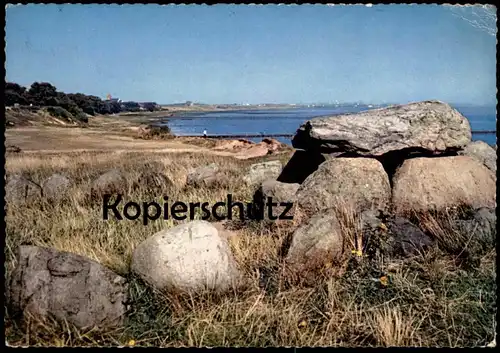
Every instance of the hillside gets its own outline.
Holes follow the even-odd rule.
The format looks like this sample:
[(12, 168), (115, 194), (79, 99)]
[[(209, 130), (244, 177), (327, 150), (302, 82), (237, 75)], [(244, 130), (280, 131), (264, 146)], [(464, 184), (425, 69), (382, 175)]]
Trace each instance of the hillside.
[(53, 117), (47, 108), (37, 108), (31, 109), (27, 107), (6, 107), (5, 112), (5, 123), (7, 128), (11, 127), (24, 126), (54, 125), (61, 126), (83, 126), (87, 124), (70, 116)]

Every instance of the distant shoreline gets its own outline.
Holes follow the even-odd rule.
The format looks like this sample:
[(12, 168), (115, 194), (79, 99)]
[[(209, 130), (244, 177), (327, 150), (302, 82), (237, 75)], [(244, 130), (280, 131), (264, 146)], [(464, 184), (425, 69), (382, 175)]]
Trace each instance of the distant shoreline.
[(225, 113), (229, 113), (249, 110), (253, 111), (260, 110), (274, 110), (303, 109), (308, 107), (306, 106), (238, 106), (227, 108), (210, 107), (210, 108), (196, 106), (194, 107), (180, 107), (180, 109), (170, 110), (166, 110), (151, 112), (128, 112), (117, 114), (117, 116), (123, 117), (138, 118), (138, 119), (142, 118), (147, 119), (148, 122), (168, 121), (168, 119), (176, 119), (191, 118), (193, 114), (201, 114), (217, 112)]

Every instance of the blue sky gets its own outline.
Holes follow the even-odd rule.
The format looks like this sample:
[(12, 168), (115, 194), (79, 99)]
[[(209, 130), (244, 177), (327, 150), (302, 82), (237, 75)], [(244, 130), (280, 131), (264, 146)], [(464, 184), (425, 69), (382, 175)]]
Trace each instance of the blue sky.
[(124, 100), (149, 101), (168, 103), (190, 100), (207, 103), (292, 103), (339, 102), (398, 103), (428, 99), (438, 99), (452, 103), (485, 105), (496, 104), (496, 38), (472, 26), (452, 13), (449, 8), (437, 5), (397, 5), (351, 6), (300, 5), (288, 6), (217, 5), (213, 6), (187, 5), (31, 5), (6, 8), (6, 80), (28, 86), (35, 81), (50, 82), (63, 92), (79, 92), (105, 97), (107, 93)]

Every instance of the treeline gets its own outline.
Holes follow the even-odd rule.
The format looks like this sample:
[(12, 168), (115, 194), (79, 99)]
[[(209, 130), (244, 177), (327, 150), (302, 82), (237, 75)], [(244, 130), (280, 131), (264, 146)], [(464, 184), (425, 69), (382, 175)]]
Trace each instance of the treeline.
[[(16, 83), (6, 82), (5, 89), (5, 98), (6, 106), (22, 105), (26, 106), (45, 107), (50, 114), (57, 117), (68, 118), (74, 118), (83, 122), (88, 122), (87, 114), (93, 116), (97, 114), (113, 114), (128, 111), (137, 111), (141, 110), (141, 104), (134, 102), (127, 102), (121, 103), (113, 100), (109, 101), (100, 99), (99, 97), (80, 93), (66, 93), (57, 91), (56, 87), (49, 83), (43, 82), (35, 82), (28, 89)], [(143, 104), (142, 108), (146, 110), (153, 111), (157, 109), (156, 103), (152, 102)]]

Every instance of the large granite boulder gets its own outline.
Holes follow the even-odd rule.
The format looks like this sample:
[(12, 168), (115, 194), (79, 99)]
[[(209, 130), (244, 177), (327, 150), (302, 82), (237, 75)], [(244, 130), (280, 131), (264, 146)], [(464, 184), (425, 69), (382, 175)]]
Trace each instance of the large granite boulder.
[(158, 232), (137, 246), (133, 254), (131, 267), (133, 272), (140, 276), (143, 280), (160, 290), (169, 290), (193, 292), (207, 290), (213, 290), (219, 292), (229, 290), (239, 283), (240, 275), (226, 239), (220, 235), (216, 227), (205, 221), (196, 220)]
[(419, 150), (436, 154), (459, 150), (468, 144), (471, 140), (471, 129), (468, 120), (456, 110), (445, 103), (438, 101), (425, 101), (365, 111), (359, 113), (317, 118), (308, 121), (299, 128), (292, 141), (293, 148), (309, 150), (320, 150), (330, 153), (352, 153), (363, 156), (380, 156), (391, 151), (406, 150)]
[(186, 185), (193, 186), (197, 187), (206, 186), (206, 187), (216, 185), (224, 179), (221, 174), (219, 166), (215, 163), (213, 163), (208, 165), (195, 168), (189, 171), (187, 176), (187, 180)]
[(106, 194), (120, 194), (124, 193), (127, 189), (127, 180), (122, 173), (122, 172), (116, 169), (112, 169), (102, 174), (92, 183), (91, 190), (91, 194), (94, 196), (99, 197)]
[(494, 173), (496, 174), (497, 166), (497, 162), (496, 149), (492, 147), (486, 143), (482, 141), (475, 141), (468, 144), (463, 150), (459, 152), (459, 155), (463, 155), (471, 157), (477, 160), (482, 163), (487, 167)]
[(287, 275), (292, 277), (308, 277), (328, 267), (341, 262), (346, 246), (342, 233), (341, 225), (334, 210), (325, 210), (310, 218), (306, 223), (302, 225), (292, 234), (289, 248), (286, 250), (285, 261), (287, 269)]
[(264, 180), (272, 178), (275, 179), (279, 176), (281, 172), (283, 167), (281, 162), (277, 160), (271, 161), (253, 164), (250, 167), (246, 175), (244, 175), (243, 180), (249, 185), (253, 185), (258, 184), (264, 181)]
[(349, 206), (354, 211), (361, 211), (369, 209), (375, 209), (386, 210), (389, 204), (391, 196), (389, 179), (381, 163), (374, 158), (333, 158), (321, 164), (317, 170), (306, 179), (297, 191), (298, 205), (310, 215), (322, 210), (338, 206)]
[(454, 156), (450, 157), (426, 158), (415, 158), (406, 160), (396, 173), (393, 179), (392, 200), (395, 213), (406, 213), (410, 211), (428, 211), (432, 210), (439, 211), (452, 207), (467, 206), (475, 208), (496, 206), (496, 176), (480, 162), (467, 156)]
[(89, 259), (72, 253), (62, 252), (52, 249), (33, 246), (20, 246), (18, 250), (17, 265), (10, 278), (7, 295), (8, 305), (14, 318), (20, 318), (25, 324), (30, 317), (42, 321), (54, 318), (61, 322), (66, 321), (80, 328), (91, 328), (95, 326), (103, 328), (122, 326), (127, 308), (128, 290), (126, 280), (112, 271)]

